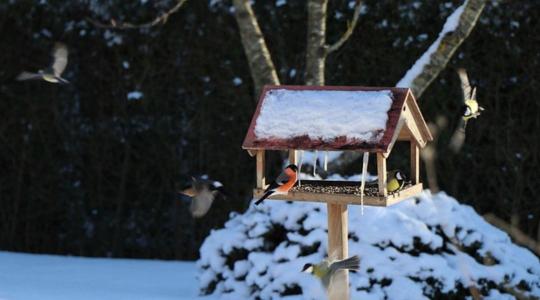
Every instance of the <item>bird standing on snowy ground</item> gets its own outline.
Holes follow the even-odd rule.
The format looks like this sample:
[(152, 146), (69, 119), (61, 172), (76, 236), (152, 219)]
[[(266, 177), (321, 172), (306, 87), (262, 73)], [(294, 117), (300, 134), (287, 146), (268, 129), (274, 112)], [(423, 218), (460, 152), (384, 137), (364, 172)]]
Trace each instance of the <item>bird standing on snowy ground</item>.
[(461, 82), (461, 86), (463, 93), (463, 98), (464, 104), (462, 107), (462, 119), (461, 128), (465, 129), (468, 120), (472, 118), (477, 118), (484, 109), (484, 108), (479, 105), (476, 99), (476, 88), (472, 88), (470, 85), (467, 73), (465, 69), (461, 68), (457, 71)]
[(255, 202), (256, 205), (259, 205), (263, 201), (270, 196), (274, 194), (287, 194), (289, 190), (293, 187), (297, 180), (297, 173), (298, 169), (296, 165), (290, 163), (284, 170), (277, 178), (275, 181), (274, 181), (266, 188), (265, 193), (260, 199)]
[(328, 290), (333, 277), (338, 270), (358, 270), (360, 261), (359, 256), (356, 255), (342, 260), (336, 260), (332, 261), (328, 259), (323, 260), (320, 264), (313, 264), (309, 263), (304, 265), (302, 272), (309, 273), (320, 279), (324, 287), (324, 288)]
[(217, 196), (224, 198), (223, 185), (218, 181), (210, 180), (205, 175), (199, 178), (192, 177), (192, 182), (190, 187), (183, 190), (184, 191), (179, 192), (179, 196), (181, 196), (183, 200), (191, 201), (190, 208), (191, 215), (195, 218), (200, 218), (204, 216), (208, 212), (214, 201)]
[(24, 71), (18, 75), (16, 79), (20, 81), (25, 80), (33, 80), (40, 79), (53, 83), (62, 83), (66, 84), (70, 82), (63, 78), (61, 76), (67, 65), (68, 59), (68, 49), (66, 45), (62, 43), (57, 42), (54, 47), (52, 53), (53, 61), (51, 66), (44, 70), (40, 70), (36, 73), (32, 73)]

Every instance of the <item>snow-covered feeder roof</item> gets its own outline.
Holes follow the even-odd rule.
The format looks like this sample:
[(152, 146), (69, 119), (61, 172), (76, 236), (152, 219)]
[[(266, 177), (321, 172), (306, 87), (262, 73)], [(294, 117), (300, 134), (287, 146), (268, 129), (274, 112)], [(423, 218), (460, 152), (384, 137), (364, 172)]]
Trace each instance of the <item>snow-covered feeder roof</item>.
[(419, 109), (411, 90), (407, 88), (385, 87), (323, 86), (265, 86), (261, 94), (259, 102), (242, 147), (248, 150), (266, 149), (275, 150), (300, 149), (305, 150), (351, 150), (375, 152), (389, 152), (394, 141), (398, 139), (407, 140), (414, 139), (420, 147), (424, 147), (427, 141), (431, 141), (432, 137)]

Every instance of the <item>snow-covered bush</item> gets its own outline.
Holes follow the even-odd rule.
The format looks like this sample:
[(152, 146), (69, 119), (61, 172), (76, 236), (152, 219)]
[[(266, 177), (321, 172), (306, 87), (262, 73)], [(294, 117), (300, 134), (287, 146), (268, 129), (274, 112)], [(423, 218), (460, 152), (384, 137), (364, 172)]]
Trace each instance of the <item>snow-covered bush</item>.
[[(350, 274), (351, 299), (463, 299), (477, 292), (489, 299), (512, 299), (517, 295), (540, 297), (540, 263), (538, 258), (529, 251), (513, 244), (507, 234), (486, 223), (471, 207), (459, 204), (456, 200), (443, 193), (432, 195), (427, 191), (417, 197), (387, 208), (366, 207), (362, 216), (358, 206), (349, 206), (349, 254), (358, 254), (361, 258), (360, 271)], [(224, 299), (281, 299), (290, 295), (295, 299), (324, 299), (324, 292), (318, 282), (310, 276), (299, 271), (306, 262), (317, 262), (326, 256), (327, 234), (326, 206), (322, 204), (275, 201), (267, 201), (259, 207), (251, 206), (244, 214), (232, 216), (223, 229), (215, 230), (209, 235), (200, 249), (201, 257), (198, 261), (200, 288), (202, 294), (219, 294)]]

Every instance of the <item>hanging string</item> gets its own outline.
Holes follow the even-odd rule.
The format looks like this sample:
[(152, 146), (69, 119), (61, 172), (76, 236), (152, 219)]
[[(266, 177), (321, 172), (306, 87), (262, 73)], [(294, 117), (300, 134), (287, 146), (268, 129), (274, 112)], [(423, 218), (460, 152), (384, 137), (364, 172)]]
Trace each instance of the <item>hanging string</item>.
[(361, 188), (360, 186), (361, 192), (361, 215), (365, 214), (364, 213), (364, 197), (365, 181), (366, 177), (367, 169), (369, 158), (369, 152), (364, 152), (363, 157), (362, 173), (361, 180)]
[(301, 187), (301, 181), (300, 176), (301, 178), (301, 172), (304, 156), (304, 150), (300, 150), (299, 152), (300, 156), (300, 160), (298, 170), (298, 186)]
[(314, 177), (318, 174), (316, 172), (317, 164), (318, 154), (318, 150), (315, 150), (314, 160), (313, 165), (313, 175)]
[(328, 166), (328, 151), (325, 151), (324, 160), (324, 171), (327, 172)]

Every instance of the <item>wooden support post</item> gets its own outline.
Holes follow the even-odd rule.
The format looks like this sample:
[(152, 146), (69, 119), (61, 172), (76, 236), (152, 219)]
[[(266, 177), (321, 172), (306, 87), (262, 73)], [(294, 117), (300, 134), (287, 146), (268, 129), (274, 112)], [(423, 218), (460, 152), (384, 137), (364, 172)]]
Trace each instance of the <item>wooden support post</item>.
[(297, 150), (289, 150), (289, 163), (292, 164), (297, 164), (298, 160)]
[(256, 184), (258, 189), (259, 188), (264, 189), (266, 184), (265, 181), (265, 151), (263, 150), (257, 150), (256, 157), (256, 176), (257, 180)]
[(412, 185), (417, 184), (421, 181), (419, 179), (420, 173), (420, 159), (419, 155), (420, 151), (418, 144), (412, 138), (410, 141), (410, 175)]
[[(348, 210), (346, 204), (339, 204), (327, 203), (328, 227), (328, 256), (332, 259), (343, 259), (348, 257)], [(340, 270), (335, 276), (329, 291), (329, 300), (338, 300), (349, 299), (349, 289), (348, 270)]]
[(378, 183), (379, 195), (382, 196), (387, 196), (387, 174), (386, 159), (382, 153), (377, 153), (377, 165), (378, 179)]

